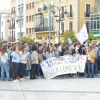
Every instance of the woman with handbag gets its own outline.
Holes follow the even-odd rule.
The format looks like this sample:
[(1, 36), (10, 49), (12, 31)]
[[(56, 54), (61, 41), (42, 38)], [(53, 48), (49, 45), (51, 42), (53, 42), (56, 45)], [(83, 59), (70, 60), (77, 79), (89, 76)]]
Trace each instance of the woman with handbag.
[(33, 45), (31, 51), (30, 59), (31, 61), (30, 60), (31, 65), (30, 78), (31, 79), (36, 79), (35, 74), (36, 70), (36, 66), (37, 68), (39, 63), (38, 59), (37, 46), (35, 45)]

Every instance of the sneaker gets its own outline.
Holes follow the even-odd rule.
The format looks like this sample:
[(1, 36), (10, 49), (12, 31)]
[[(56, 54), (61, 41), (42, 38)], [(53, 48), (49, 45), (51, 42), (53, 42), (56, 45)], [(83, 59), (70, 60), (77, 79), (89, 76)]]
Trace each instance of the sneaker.
[(20, 81), (16, 79), (16, 82), (18, 82)]
[(26, 80), (24, 78), (20, 78), (21, 82), (22, 81)]
[(12, 81), (15, 83), (18, 81), (14, 80)]
[(28, 75), (26, 78), (30, 78)]

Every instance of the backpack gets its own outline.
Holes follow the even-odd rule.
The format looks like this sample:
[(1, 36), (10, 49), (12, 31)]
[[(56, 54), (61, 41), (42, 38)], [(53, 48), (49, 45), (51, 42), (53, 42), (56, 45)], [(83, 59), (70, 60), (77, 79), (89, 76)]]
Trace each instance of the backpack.
[(32, 64), (31, 57), (32, 52), (30, 52), (28, 56), (27, 55), (28, 61), (31, 65)]

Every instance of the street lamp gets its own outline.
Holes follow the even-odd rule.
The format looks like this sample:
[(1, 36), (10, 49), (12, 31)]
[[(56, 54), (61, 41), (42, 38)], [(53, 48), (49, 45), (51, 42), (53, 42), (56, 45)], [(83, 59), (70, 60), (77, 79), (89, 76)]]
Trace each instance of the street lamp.
[[(57, 6), (53, 6), (57, 8), (57, 11), (59, 11), (58, 15), (55, 15), (55, 11), (51, 12), (54, 14), (54, 17), (58, 17), (58, 20), (55, 21), (59, 22), (59, 44), (60, 42), (60, 22), (63, 21), (63, 20), (60, 15), (63, 15), (61, 14), (60, 13), (63, 7), (66, 8), (66, 6), (59, 7)], [(65, 9), (64, 15), (67, 15), (67, 11)]]
[[(14, 14), (15, 15), (10, 16), (12, 15), (8, 15), (8, 20), (7, 21), (9, 24), (11, 20), (12, 24), (11, 22), (12, 28), (12, 44), (13, 42), (13, 30), (15, 27), (15, 19), (16, 21), (16, 22), (20, 21), (18, 19), (16, 20), (16, 17), (19, 17), (17, 16)], [(15, 38), (15, 35), (14, 36)]]

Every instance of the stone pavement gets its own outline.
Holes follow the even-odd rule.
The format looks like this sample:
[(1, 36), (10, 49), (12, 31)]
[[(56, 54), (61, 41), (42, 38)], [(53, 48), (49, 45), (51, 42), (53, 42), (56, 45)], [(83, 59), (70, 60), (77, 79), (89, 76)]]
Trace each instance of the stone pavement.
[(24, 81), (20, 81), (19, 83), (15, 83), (6, 81), (0, 81), (0, 100), (100, 100), (100, 78), (82, 78), (59, 78), (55, 79), (52, 79), (48, 80), (44, 79), (30, 80), (28, 79)]

